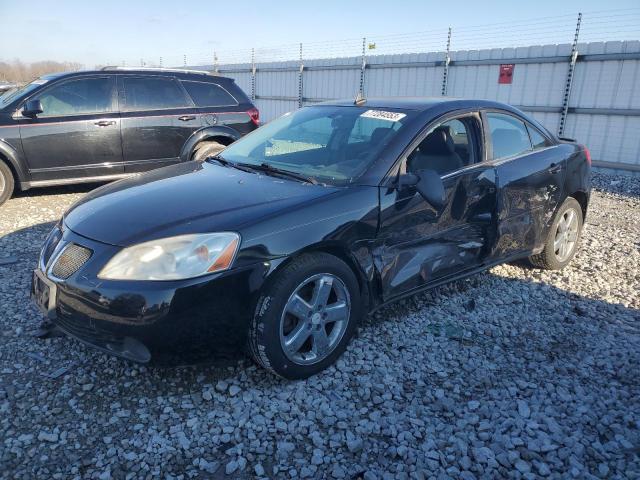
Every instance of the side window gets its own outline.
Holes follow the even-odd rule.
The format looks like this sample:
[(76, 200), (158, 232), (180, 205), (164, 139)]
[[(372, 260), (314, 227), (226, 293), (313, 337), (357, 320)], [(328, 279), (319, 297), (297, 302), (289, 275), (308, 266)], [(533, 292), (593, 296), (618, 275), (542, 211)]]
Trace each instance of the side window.
[(238, 102), (228, 92), (216, 84), (193, 81), (183, 81), (181, 82), (196, 106), (201, 107), (235, 106)]
[(407, 167), (410, 172), (415, 172), (426, 169), (435, 171), (442, 176), (474, 163), (475, 152), (472, 131), (477, 121), (471, 117), (462, 118), (449, 120), (435, 127), (407, 158)]
[(155, 110), (160, 109), (183, 108), (189, 107), (190, 105), (178, 83), (174, 79), (155, 77), (123, 77), (124, 100), (125, 110)]
[(534, 149), (543, 148), (549, 146), (549, 142), (536, 128), (528, 124), (527, 123), (527, 128), (529, 133), (530, 139)]
[(43, 107), (43, 116), (55, 116), (76, 115), (107, 112), (112, 111), (112, 81), (108, 78), (85, 78), (66, 82), (57, 86), (53, 86), (38, 97)]
[(510, 115), (495, 113), (487, 113), (487, 117), (493, 146), (493, 159), (499, 159), (514, 156), (525, 152), (531, 150), (531, 144), (525, 124), (521, 121)]

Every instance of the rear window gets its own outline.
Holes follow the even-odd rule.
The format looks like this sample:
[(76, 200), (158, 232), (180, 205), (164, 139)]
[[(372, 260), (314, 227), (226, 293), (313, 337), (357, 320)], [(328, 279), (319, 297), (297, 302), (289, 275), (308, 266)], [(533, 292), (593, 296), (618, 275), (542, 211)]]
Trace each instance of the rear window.
[(182, 81), (182, 84), (185, 88), (197, 107), (203, 107), (235, 106), (237, 103), (236, 99), (224, 89), (217, 84), (193, 81)]
[(519, 155), (532, 149), (528, 132), (524, 123), (512, 116), (498, 113), (488, 113), (487, 116), (493, 144), (493, 155), (494, 159), (499, 159)]
[(123, 82), (125, 106), (126, 110), (148, 110), (182, 108), (186, 108), (191, 106), (179, 84), (174, 79), (155, 77), (124, 77)]
[(532, 125), (527, 124), (527, 127), (534, 150), (535, 149), (543, 148), (549, 145), (548, 141), (538, 130), (531, 126)]

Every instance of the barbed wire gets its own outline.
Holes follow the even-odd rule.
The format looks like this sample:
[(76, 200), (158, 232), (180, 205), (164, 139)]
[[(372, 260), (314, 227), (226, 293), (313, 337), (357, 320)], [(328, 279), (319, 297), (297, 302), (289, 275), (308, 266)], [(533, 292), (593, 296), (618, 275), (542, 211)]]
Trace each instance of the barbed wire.
[[(436, 30), (393, 34), (366, 34), (361, 37), (276, 45), (252, 48), (191, 51), (184, 54), (170, 54), (157, 59), (140, 58), (140, 65), (173, 67), (194, 66), (213, 69), (214, 66), (279, 62), (299, 62), (302, 56), (302, 61), (361, 57), (364, 51), (365, 56), (445, 52), (448, 30), (448, 26)], [(480, 50), (499, 48), (512, 48), (554, 44), (567, 45), (572, 44), (578, 13), (524, 19), (517, 21), (507, 21), (465, 26), (452, 26), (451, 51)], [(579, 39), (580, 43), (609, 41), (640, 40), (640, 7), (610, 10), (596, 10), (583, 12)], [(120, 65), (127, 62), (117, 62), (112, 64)]]

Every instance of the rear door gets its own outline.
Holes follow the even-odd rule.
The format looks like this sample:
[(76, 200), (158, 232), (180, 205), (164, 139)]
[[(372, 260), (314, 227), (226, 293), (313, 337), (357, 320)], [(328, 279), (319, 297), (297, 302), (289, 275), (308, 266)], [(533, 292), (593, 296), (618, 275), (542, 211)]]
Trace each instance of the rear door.
[(97, 75), (58, 81), (28, 100), (40, 100), (44, 111), (35, 118), (19, 118), (21, 141), (30, 171), (32, 181), (48, 181), (123, 174), (123, 160), (120, 136), (120, 120), (116, 105), (115, 80), (113, 75)]
[(419, 174), (422, 169), (434, 170), (442, 176), (446, 195), (445, 206), (438, 210), (425, 201), (415, 188), (396, 183), (381, 187), (380, 196), (381, 209), (379, 233), (382, 289), (385, 300), (404, 294), (479, 266), (486, 257), (495, 237), (496, 180), (494, 167), (486, 161), (479, 115), (470, 113), (444, 120), (426, 131), (400, 165), (397, 174), (400, 179), (405, 172)]
[(537, 128), (516, 115), (499, 111), (489, 111), (484, 113), (487, 135), (490, 140), (491, 153), (499, 181), (498, 188), (498, 238), (492, 258), (505, 258), (527, 254), (544, 243), (544, 237), (546, 230), (563, 195), (563, 187), (566, 170), (566, 163), (551, 140)]
[(126, 172), (139, 172), (178, 162), (181, 149), (191, 134), (200, 127), (197, 111), (178, 80), (170, 76), (150, 75), (118, 75), (118, 86), (121, 109), (121, 124), (122, 146)]
[(242, 110), (240, 106), (243, 99), (235, 96), (223, 86), (210, 81), (190, 80), (181, 79), (180, 82), (187, 92), (195, 105), (199, 116), (200, 126), (205, 127), (220, 125), (228, 126), (239, 132), (242, 136), (255, 128), (247, 112), (248, 108)]

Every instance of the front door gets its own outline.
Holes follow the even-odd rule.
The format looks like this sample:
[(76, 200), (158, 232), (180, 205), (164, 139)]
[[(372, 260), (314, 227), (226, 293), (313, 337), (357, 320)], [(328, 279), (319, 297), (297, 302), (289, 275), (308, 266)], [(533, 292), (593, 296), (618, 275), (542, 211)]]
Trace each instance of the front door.
[(123, 173), (122, 152), (120, 137), (120, 119), (116, 109), (114, 76), (93, 76), (60, 81), (29, 100), (39, 99), (44, 111), (35, 118), (19, 118), (22, 145), (30, 171), (32, 182), (104, 176)]
[[(474, 113), (445, 121), (427, 131), (413, 151), (401, 162), (398, 174), (399, 182), (389, 187), (380, 187), (381, 207), (378, 259), (384, 299), (390, 299), (479, 266), (486, 257), (495, 237), (496, 176), (494, 167), (485, 161), (479, 117)], [(445, 187), (446, 199), (444, 207), (437, 209), (432, 206), (412, 187), (402, 185), (402, 174), (406, 172), (418, 174), (425, 169), (434, 170), (441, 175)]]
[(559, 158), (557, 148), (544, 135), (533, 126), (512, 115), (501, 112), (487, 112), (485, 116), (492, 147), (492, 155), (499, 179), (498, 192), (498, 239), (491, 256), (497, 260), (517, 256), (525, 256), (544, 244), (546, 232), (561, 199), (565, 173), (565, 162)]
[(126, 172), (139, 172), (178, 162), (181, 150), (191, 134), (201, 126), (196, 110), (183, 88), (175, 78), (164, 76), (147, 76), (119, 75), (119, 85), (122, 125), (121, 131)]

